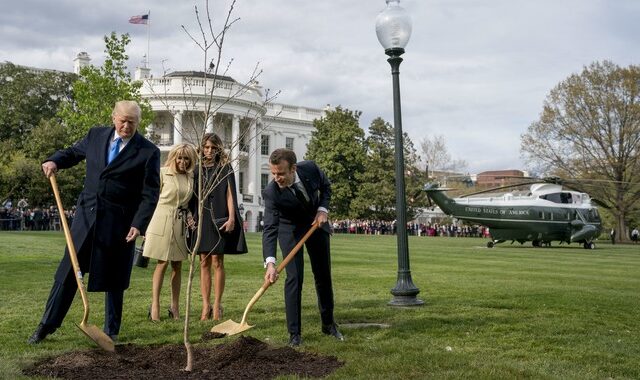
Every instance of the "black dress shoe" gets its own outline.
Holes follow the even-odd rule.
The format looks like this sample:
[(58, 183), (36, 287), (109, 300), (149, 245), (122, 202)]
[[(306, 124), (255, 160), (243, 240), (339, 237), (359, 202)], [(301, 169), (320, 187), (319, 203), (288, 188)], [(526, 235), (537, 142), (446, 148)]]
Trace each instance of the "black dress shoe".
[(43, 340), (48, 335), (54, 332), (55, 330), (40, 323), (37, 327), (35, 331), (29, 338), (27, 342), (29, 344), (34, 345), (32, 344), (37, 344)]
[(344, 336), (338, 331), (337, 326), (334, 322), (333, 324), (327, 325), (323, 325), (322, 328), (322, 332), (323, 334), (332, 336), (338, 340), (340, 341), (344, 341)]
[(301, 345), (302, 341), (301, 335), (299, 334), (290, 334), (290, 337), (288, 345), (291, 347), (297, 347)]

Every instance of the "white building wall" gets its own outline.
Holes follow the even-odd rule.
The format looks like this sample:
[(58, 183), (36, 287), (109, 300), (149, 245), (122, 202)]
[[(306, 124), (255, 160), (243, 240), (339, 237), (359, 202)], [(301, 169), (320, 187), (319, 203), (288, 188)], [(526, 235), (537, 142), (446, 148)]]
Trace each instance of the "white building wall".
[[(303, 160), (313, 129), (313, 120), (321, 118), (325, 112), (320, 109), (275, 103), (263, 105), (262, 100), (263, 96), (261, 87), (256, 84), (249, 86), (242, 86), (230, 78), (216, 79), (213, 100), (208, 94), (213, 86), (213, 79), (205, 79), (202, 73), (185, 72), (183, 76), (176, 72), (164, 78), (146, 78), (141, 93), (150, 103), (155, 113), (151, 137), (165, 153), (178, 141), (196, 143), (203, 130), (213, 130), (229, 145), (239, 191), (238, 197), (247, 231), (257, 231), (264, 208), (261, 195), (262, 187), (262, 175), (267, 174), (271, 180), (268, 162), (269, 154), (261, 154), (261, 135), (269, 135), (269, 153), (275, 149), (285, 147), (287, 138), (293, 138), (293, 149), (299, 160)], [(204, 114), (207, 110), (215, 115), (212, 121), (208, 121)], [(229, 100), (229, 94), (240, 95)]]
[[(313, 129), (313, 120), (325, 116), (322, 109), (277, 103), (264, 104), (262, 88), (256, 81), (245, 87), (228, 77), (211, 78), (197, 72), (175, 72), (160, 78), (153, 78), (148, 68), (136, 68), (135, 79), (144, 81), (140, 94), (149, 101), (155, 116), (147, 131), (150, 137), (159, 147), (162, 152), (168, 152), (174, 144), (182, 142), (196, 143), (204, 130), (217, 132), (224, 141), (231, 143), (240, 138), (247, 147), (231, 146), (232, 160), (237, 161), (236, 179), (243, 172), (243, 192), (237, 195), (248, 231), (256, 231), (264, 207), (261, 195), (261, 181), (263, 173), (269, 175), (268, 154), (261, 154), (261, 135), (265, 134), (270, 136), (268, 153), (277, 148), (285, 147), (287, 137), (293, 138), (293, 148), (299, 160), (303, 160)], [(74, 60), (74, 70), (77, 74), (81, 68), (90, 64), (90, 56), (82, 51)], [(33, 72), (54, 71), (28, 67)]]

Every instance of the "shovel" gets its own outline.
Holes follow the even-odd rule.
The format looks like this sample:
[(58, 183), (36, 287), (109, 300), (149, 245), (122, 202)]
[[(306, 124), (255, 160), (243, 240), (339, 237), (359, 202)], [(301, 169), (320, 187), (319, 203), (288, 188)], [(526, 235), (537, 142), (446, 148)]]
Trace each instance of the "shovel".
[(84, 334), (98, 344), (103, 349), (111, 352), (115, 351), (115, 347), (114, 343), (109, 336), (96, 326), (88, 324), (89, 307), (88, 298), (84, 284), (82, 274), (66, 217), (63, 208), (55, 175), (51, 175), (49, 178), (54, 192), (55, 198), (64, 232), (69, 254), (76, 277), (77, 285), (81, 295), (84, 308), (84, 313), (82, 321), (77, 325)]
[[(260, 289), (256, 293), (247, 305), (240, 323), (235, 322), (231, 319), (212, 327), (211, 332), (229, 335), (234, 335), (247, 330), (253, 327), (252, 325), (248, 325), (247, 321), (247, 316), (250, 310), (257, 301), (272, 284), (267, 278)], [(277, 269), (277, 273), (280, 273), (295, 256), (305, 242), (315, 231), (318, 227), (318, 223), (313, 223), (309, 230), (296, 245), (278, 266)]]

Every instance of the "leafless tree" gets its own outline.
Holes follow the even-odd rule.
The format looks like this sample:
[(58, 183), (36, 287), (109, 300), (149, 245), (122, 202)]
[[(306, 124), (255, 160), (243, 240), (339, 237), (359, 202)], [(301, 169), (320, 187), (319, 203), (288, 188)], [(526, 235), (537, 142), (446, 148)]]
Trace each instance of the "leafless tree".
[[(227, 76), (234, 59), (223, 64), (223, 48), (227, 34), (240, 19), (232, 17), (237, 0), (232, 0), (221, 25), (216, 29), (211, 3), (205, 0), (203, 9), (194, 6), (196, 25), (193, 31), (183, 25), (182, 29), (198, 49), (202, 58), (201, 62), (203, 70), (195, 75), (185, 76), (181, 81), (182, 87), (180, 96), (177, 100), (173, 89), (169, 90), (169, 80), (160, 81), (161, 87), (159, 92), (151, 86), (155, 98), (161, 101), (165, 109), (173, 115), (180, 110), (188, 115), (188, 123), (182, 123), (181, 128), (174, 128), (174, 133), (182, 133), (181, 137), (199, 147), (206, 133), (212, 129), (222, 137), (230, 154), (230, 166), (237, 172), (239, 165), (239, 155), (235, 154), (241, 149), (251, 155), (257, 153), (246, 148), (251, 146), (251, 141), (258, 138), (263, 130), (269, 126), (260, 120), (268, 106), (278, 95), (279, 91), (272, 93), (269, 89), (263, 90), (257, 84), (262, 71), (258, 62), (246, 81), (241, 83), (233, 80)], [(193, 371), (193, 356), (189, 333), (193, 280), (198, 260), (198, 249), (202, 234), (202, 223), (196, 223), (196, 241), (190, 244), (189, 260), (190, 264), (185, 298), (184, 343), (187, 353), (187, 360), (185, 371)], [(260, 100), (247, 105), (247, 110), (241, 119), (244, 123), (238, 135), (224, 140), (224, 120), (217, 116), (218, 111), (235, 100), (242, 98), (245, 103), (247, 98), (256, 98), (257, 93)], [(221, 170), (219, 176), (198, 182), (198, 187), (194, 191), (198, 201), (198, 215), (205, 218), (204, 205), (208, 196), (219, 183), (228, 180)], [(202, 156), (198, 157), (197, 170), (200, 179), (204, 179)]]
[(450, 154), (446, 145), (446, 138), (442, 135), (434, 135), (431, 137), (425, 137), (420, 143), (421, 156), (427, 172), (427, 176), (429, 176), (429, 172), (437, 171), (452, 172), (463, 170), (467, 167), (466, 161), (458, 159), (452, 159)]
[(592, 63), (579, 74), (573, 74), (552, 89), (546, 99), (539, 119), (531, 124), (521, 139), (521, 151), (524, 158), (530, 165), (548, 173), (565, 177), (597, 180), (587, 189), (600, 205), (611, 212), (615, 219), (617, 236), (626, 237), (628, 233), (626, 226), (629, 216), (639, 210), (640, 190), (640, 66), (621, 67), (609, 61)]

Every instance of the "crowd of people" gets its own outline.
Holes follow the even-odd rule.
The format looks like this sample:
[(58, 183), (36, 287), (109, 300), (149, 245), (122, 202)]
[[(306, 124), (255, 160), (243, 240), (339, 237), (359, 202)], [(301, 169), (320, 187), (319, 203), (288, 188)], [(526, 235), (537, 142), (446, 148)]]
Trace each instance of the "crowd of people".
[[(456, 237), (489, 237), (489, 228), (483, 226), (477, 225), (470, 226), (466, 225), (427, 223), (409, 222), (406, 227), (409, 235), (418, 236), (433, 236)], [(333, 221), (333, 230), (336, 233), (353, 234), (378, 235), (392, 235), (397, 233), (395, 221), (366, 220), (352, 219), (350, 220), (341, 220)]]
[[(3, 207), (0, 207), (0, 230), (9, 231), (61, 231), (61, 226), (59, 212), (55, 206), (30, 208), (30, 207), (19, 208), (19, 207)], [(75, 212), (75, 206), (69, 210), (65, 210), (65, 214), (70, 224), (73, 219)]]

